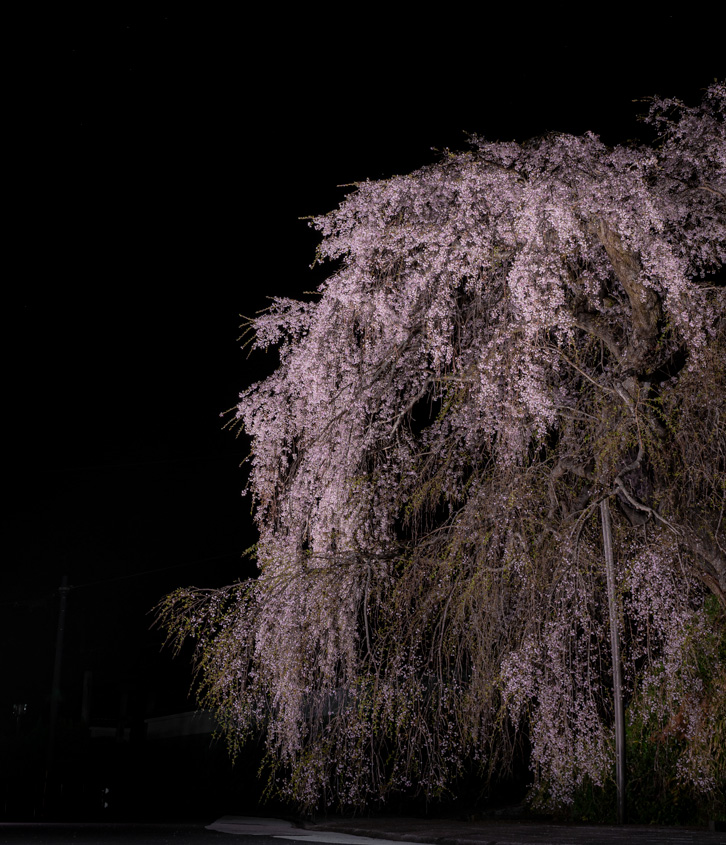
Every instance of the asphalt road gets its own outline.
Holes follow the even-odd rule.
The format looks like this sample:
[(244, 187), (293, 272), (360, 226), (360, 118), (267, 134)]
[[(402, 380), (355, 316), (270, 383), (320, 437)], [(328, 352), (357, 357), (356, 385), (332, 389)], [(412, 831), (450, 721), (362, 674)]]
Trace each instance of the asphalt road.
[(282, 820), (226, 816), (213, 822), (183, 823), (90, 823), (72, 824), (50, 823), (0, 824), (0, 845), (19, 843), (26, 845), (117, 845), (121, 843), (140, 845), (282, 845), (293, 841), (306, 845), (317, 843), (345, 845), (415, 845), (416, 841), (438, 845), (726, 845), (726, 833), (682, 828), (650, 828), (642, 826), (572, 826), (510, 822), (465, 825), (438, 820), (388, 819), (344, 820), (302, 829)]
[(280, 841), (267, 837), (240, 837), (205, 829), (205, 822), (200, 823), (166, 824), (92, 824), (0, 824), (0, 841), (2, 845), (18, 843), (25, 845), (119, 845), (126, 842), (135, 845), (235, 845), (248, 840), (256, 845), (281, 845)]

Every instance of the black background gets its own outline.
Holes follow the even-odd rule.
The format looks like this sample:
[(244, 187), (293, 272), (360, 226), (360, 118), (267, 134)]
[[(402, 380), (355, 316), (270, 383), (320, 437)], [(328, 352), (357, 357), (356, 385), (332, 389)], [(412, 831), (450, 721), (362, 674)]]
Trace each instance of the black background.
[[(522, 140), (549, 131), (596, 132), (609, 144), (648, 134), (635, 118), (646, 106), (633, 100), (655, 94), (679, 96), (692, 103), (724, 68), (712, 21), (678, 13), (643, 24), (621, 19), (586, 23), (512, 11), (498, 15), (439, 10), (436, 17), (393, 22), (383, 9), (361, 17), (269, 7), (250, 13), (192, 12), (65, 14), (25, 22), (17, 31), (6, 111), (8, 208), (5, 295), (7, 398), (7, 551), (0, 575), (0, 725), (7, 737), (45, 719), (51, 685), (59, 585), (65, 573), (70, 583), (63, 664), (62, 711), (69, 721), (80, 716), (83, 671), (93, 671), (91, 718), (132, 722), (193, 708), (188, 661), (160, 652), (161, 634), (149, 629), (151, 608), (176, 585), (222, 586), (252, 572), (240, 555), (255, 539), (248, 500), (240, 498), (248, 443), (223, 430), (220, 413), (235, 405), (239, 391), (275, 366), (274, 353), (247, 358), (239, 343), (241, 315), (253, 315), (274, 295), (300, 296), (321, 282), (321, 270), (310, 271), (317, 239), (302, 217), (331, 210), (345, 194), (344, 184), (402, 173), (436, 160), (436, 149), (465, 147), (467, 132), (498, 140)], [(27, 704), (20, 725), (12, 705)]]

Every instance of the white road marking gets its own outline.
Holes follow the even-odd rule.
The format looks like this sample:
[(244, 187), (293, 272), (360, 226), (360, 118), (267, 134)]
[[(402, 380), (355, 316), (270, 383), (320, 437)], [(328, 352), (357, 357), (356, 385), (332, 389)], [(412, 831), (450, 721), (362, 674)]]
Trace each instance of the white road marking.
[[(290, 822), (278, 819), (247, 817), (225, 816), (206, 826), (206, 829), (233, 834), (246, 835), (262, 835), (281, 839), (300, 840), (323, 843), (327, 845), (401, 845), (401, 843), (390, 840), (374, 838), (334, 832), (314, 831), (297, 828)], [(407, 842), (406, 845), (425, 845), (425, 843), (417, 843)]]

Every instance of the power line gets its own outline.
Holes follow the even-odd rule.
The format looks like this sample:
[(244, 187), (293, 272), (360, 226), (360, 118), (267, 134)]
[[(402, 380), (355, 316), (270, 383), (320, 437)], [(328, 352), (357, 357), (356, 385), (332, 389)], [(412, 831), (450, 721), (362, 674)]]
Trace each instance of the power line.
[[(211, 561), (242, 556), (241, 552), (236, 551), (217, 555), (164, 567), (108, 578), (76, 585), (69, 585), (69, 589), (73, 590), (116, 582), (186, 567)], [(40, 602), (53, 597), (56, 591), (44, 593), (41, 598), (35, 597), (0, 602), (0, 607), (7, 606), (27, 606), (29, 602)]]
[(183, 563), (125, 575), (119, 576), (113, 578), (100, 580), (78, 585), (72, 585), (70, 589), (78, 589), (90, 586), (100, 585), (134, 578), (189, 566), (215, 560), (233, 557), (232, 553), (212, 556)]
[(121, 469), (173, 464), (200, 462), (217, 462), (222, 461), (229, 462), (230, 456), (208, 456), (186, 457), (141, 461), (134, 461), (104, 464), (81, 466), (72, 466), (52, 467), (48, 468), (48, 472), (73, 472), (100, 471), (110, 469)]

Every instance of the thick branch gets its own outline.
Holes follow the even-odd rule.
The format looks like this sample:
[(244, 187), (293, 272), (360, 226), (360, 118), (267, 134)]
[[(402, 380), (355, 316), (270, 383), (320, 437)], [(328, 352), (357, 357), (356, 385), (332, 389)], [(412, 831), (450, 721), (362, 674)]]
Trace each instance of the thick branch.
[(597, 234), (606, 251), (617, 277), (628, 296), (630, 302), (632, 315), (632, 334), (624, 357), (630, 367), (640, 369), (653, 351), (657, 341), (659, 320), (661, 315), (661, 307), (659, 298), (655, 291), (645, 286), (641, 280), (642, 267), (637, 256), (630, 252), (623, 246), (621, 238), (600, 220), (597, 225)]
[(713, 543), (707, 543), (692, 530), (688, 529), (681, 532), (680, 541), (697, 559), (698, 563), (697, 572), (703, 582), (719, 600), (726, 609), (726, 559)]
[(620, 348), (612, 334), (601, 325), (602, 320), (598, 320), (596, 316), (583, 310), (578, 310), (574, 315), (574, 322), (575, 326), (587, 332), (602, 341), (616, 361), (620, 364), (622, 363), (622, 354)]

